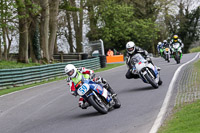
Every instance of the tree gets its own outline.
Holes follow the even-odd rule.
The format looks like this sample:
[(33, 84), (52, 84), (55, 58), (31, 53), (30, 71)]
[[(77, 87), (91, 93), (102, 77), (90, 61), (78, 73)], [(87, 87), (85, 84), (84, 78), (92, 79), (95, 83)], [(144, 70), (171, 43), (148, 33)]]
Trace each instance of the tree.
[(40, 0), (40, 5), (42, 9), (41, 13), (40, 26), (40, 41), (42, 52), (42, 57), (48, 64), (49, 62), (49, 40), (48, 42), (49, 36), (49, 4), (48, 0)]
[(49, 27), (50, 34), (49, 37), (49, 56), (51, 57), (49, 57), (52, 61), (53, 59), (54, 50), (54, 46), (56, 43), (56, 38), (57, 28), (57, 24), (58, 20), (57, 19), (58, 13), (59, 1), (61, 0), (49, 0), (50, 12)]
[[(73, 40), (74, 35), (76, 39), (76, 35), (73, 34), (73, 19), (72, 14), (75, 13), (79, 12), (80, 10), (81, 9), (75, 6), (77, 5), (72, 5), (70, 1), (62, 1), (62, 2), (59, 8), (63, 10), (61, 10), (62, 14), (64, 10), (64, 14), (65, 13), (61, 18), (60, 16), (60, 30), (62, 27), (62, 31), (59, 33), (62, 35), (64, 35), (68, 42), (70, 48), (70, 52), (73, 53), (75, 48), (76, 51), (76, 48), (74, 47)], [(78, 33), (77, 31), (76, 33)]]
[(87, 36), (91, 42), (92, 41), (99, 40), (100, 38), (100, 37), (97, 24), (99, 13), (98, 15), (98, 10), (97, 6), (98, 7), (100, 3), (99, 0), (91, 0), (93, 1), (87, 0), (86, 7), (86, 8), (88, 12), (88, 22), (87, 20), (90, 29), (88, 33), (87, 32)]
[[(188, 52), (188, 50), (191, 44), (195, 41), (199, 40), (199, 33), (198, 31), (200, 30), (199, 26), (200, 14), (200, 7), (195, 8), (192, 10), (190, 10), (190, 7), (194, 1), (186, 1), (180, 0), (176, 8), (174, 8), (178, 10), (178, 13), (174, 14), (169, 14), (170, 10), (168, 9), (165, 10), (165, 23), (167, 27), (169, 35), (169, 37), (171, 37), (175, 34), (177, 34), (184, 44), (185, 45), (183, 50), (184, 52)], [(187, 3), (188, 2), (190, 3)]]
[(28, 30), (27, 21), (26, 14), (27, 16), (25, 5), (25, 0), (16, 0), (17, 7), (19, 18), (19, 35), (20, 33), (19, 40), (19, 49), (18, 60), (19, 62), (28, 63)]
[[(13, 0), (0, 0), (0, 26), (1, 32), (0, 39), (2, 36), (2, 41), (4, 49), (3, 53), (3, 57), (6, 61), (8, 58), (8, 57), (10, 49), (14, 34), (15, 34), (16, 27), (15, 26), (15, 20), (14, 22), (15, 17), (14, 13), (16, 9), (14, 8), (15, 6), (15, 2), (14, 4)], [(0, 57), (2, 55), (1, 53)]]
[(120, 50), (124, 49), (127, 42), (131, 40), (135, 42), (137, 44), (136, 45), (147, 48), (147, 50), (152, 50), (151, 46), (152, 42), (157, 36), (157, 30), (155, 25), (150, 18), (148, 19), (137, 19), (134, 15), (134, 9), (132, 5), (129, 5), (125, 3), (121, 2), (118, 3), (116, 0), (105, 0), (100, 4), (98, 8), (98, 12), (99, 16), (97, 21), (99, 22), (98, 24), (99, 26), (98, 31), (99, 37), (103, 39), (105, 43), (105, 48), (110, 48), (117, 47), (119, 51)]
[[(83, 28), (82, 30), (83, 26), (83, 0), (80, 0), (80, 8), (79, 12), (75, 12), (71, 13), (74, 15), (72, 15), (74, 27), (75, 35), (77, 49), (76, 49), (77, 51), (75, 52), (82, 52), (82, 44), (81, 44), (83, 37), (82, 38), (83, 32)], [(76, 7), (76, 1), (74, 0), (69, 0), (71, 5), (74, 7)]]
[(179, 19), (180, 20), (179, 27), (181, 28), (179, 28), (177, 33), (180, 37), (182, 40), (184, 44), (184, 52), (188, 52), (188, 50), (190, 46), (192, 43), (193, 42), (199, 40), (199, 35), (198, 31), (200, 28), (198, 27), (200, 19), (200, 6), (190, 12), (189, 11), (188, 9), (185, 9), (185, 15), (183, 12), (184, 8), (182, 3), (180, 3), (179, 8), (180, 6)]

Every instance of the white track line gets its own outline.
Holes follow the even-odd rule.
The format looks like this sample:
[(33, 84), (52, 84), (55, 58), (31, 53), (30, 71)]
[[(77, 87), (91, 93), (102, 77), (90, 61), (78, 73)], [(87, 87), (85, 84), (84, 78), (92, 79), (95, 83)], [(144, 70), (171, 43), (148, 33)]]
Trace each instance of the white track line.
[(198, 54), (191, 60), (181, 65), (176, 71), (171, 81), (166, 95), (163, 103), (159, 113), (157, 116), (156, 120), (155, 120), (153, 125), (149, 133), (156, 133), (161, 125), (163, 121), (164, 115), (166, 114), (167, 108), (169, 104), (170, 99), (172, 94), (172, 89), (173, 91), (174, 85), (175, 83), (179, 73), (182, 68), (186, 65), (195, 60), (199, 56), (200, 59), (200, 53), (196, 53)]

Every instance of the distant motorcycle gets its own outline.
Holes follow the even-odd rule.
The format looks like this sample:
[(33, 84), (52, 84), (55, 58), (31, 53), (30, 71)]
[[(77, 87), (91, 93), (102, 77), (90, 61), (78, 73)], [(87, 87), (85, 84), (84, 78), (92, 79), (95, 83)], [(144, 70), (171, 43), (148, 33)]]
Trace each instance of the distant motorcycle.
[(177, 63), (178, 65), (180, 62), (181, 57), (182, 59), (182, 50), (180, 44), (181, 43), (176, 43), (172, 44), (172, 52), (173, 56)]
[(105, 114), (109, 111), (108, 110), (114, 107), (115, 108), (120, 108), (121, 104), (117, 96), (115, 95), (116, 96), (110, 95), (112, 94), (100, 84), (98, 84), (89, 79), (84, 79), (86, 78), (82, 77), (82, 80), (75, 86), (77, 94), (83, 97), (85, 101), (86, 101), (92, 106), (100, 113)]
[(155, 66), (154, 66), (142, 57), (141, 54), (137, 53), (139, 54), (135, 54), (131, 59), (132, 68), (132, 72), (135, 74), (138, 74), (141, 79), (142, 79), (144, 83), (148, 83), (152, 85), (154, 88), (158, 88), (162, 83), (159, 72), (157, 70)]
[(165, 60), (169, 62), (170, 62), (170, 53), (171, 55), (170, 48), (169, 47), (165, 47), (164, 52)]

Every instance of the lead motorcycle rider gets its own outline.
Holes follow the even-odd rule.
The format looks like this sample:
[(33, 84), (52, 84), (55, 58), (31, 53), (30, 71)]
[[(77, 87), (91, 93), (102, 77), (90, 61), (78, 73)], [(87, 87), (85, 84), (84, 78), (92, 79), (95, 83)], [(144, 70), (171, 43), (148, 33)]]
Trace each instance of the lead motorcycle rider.
[(184, 44), (183, 44), (181, 39), (178, 38), (178, 35), (174, 35), (172, 40), (170, 42), (170, 47), (173, 48), (173, 44), (175, 43), (179, 43), (181, 47), (181, 50), (184, 46)]
[[(109, 91), (112, 95), (116, 95), (114, 91), (107, 82), (104, 78), (100, 77), (94, 77), (94, 71), (92, 70), (86, 69), (85, 67), (81, 67), (77, 69), (73, 64), (69, 64), (65, 66), (65, 73), (66, 73), (68, 77), (67, 81), (70, 83), (68, 84), (70, 87), (70, 91), (72, 95), (77, 96), (77, 94), (75, 88), (76, 84), (81, 80), (80, 76), (84, 76), (84, 78), (88, 79), (88, 77), (93, 79), (90, 79), (98, 84), (100, 84)], [(86, 109), (89, 105), (89, 103), (85, 101), (81, 96), (79, 99), (79, 107), (83, 109)]]
[(149, 63), (150, 63), (157, 68), (158, 71), (160, 71), (160, 68), (155, 66), (152, 61), (150, 57), (149, 58), (148, 53), (147, 51), (142, 49), (139, 47), (137, 47), (133, 41), (129, 41), (126, 45), (127, 54), (126, 57), (126, 63), (128, 67), (128, 70), (125, 76), (126, 76), (127, 79), (131, 79), (132, 78), (136, 79), (139, 78), (139, 75), (133, 72), (132, 71), (132, 66), (130, 62), (131, 57), (138, 53), (140, 53), (148, 62)]

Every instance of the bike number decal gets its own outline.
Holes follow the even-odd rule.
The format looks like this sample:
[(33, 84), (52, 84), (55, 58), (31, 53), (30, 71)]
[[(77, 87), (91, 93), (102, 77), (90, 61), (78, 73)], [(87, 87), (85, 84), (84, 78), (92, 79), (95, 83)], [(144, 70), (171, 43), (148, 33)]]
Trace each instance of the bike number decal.
[(89, 89), (89, 85), (88, 84), (84, 84), (77, 90), (79, 91), (77, 91), (80, 96), (84, 95)]

